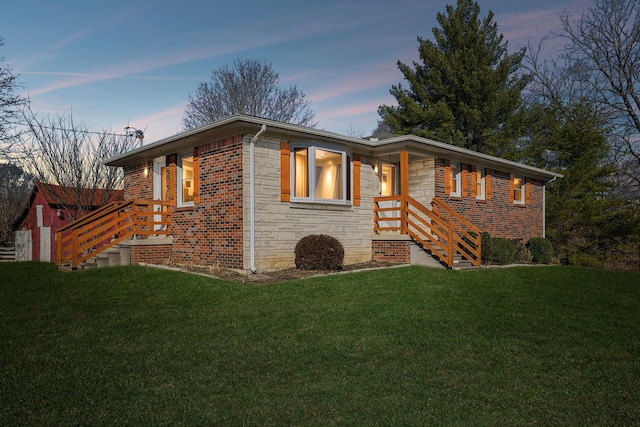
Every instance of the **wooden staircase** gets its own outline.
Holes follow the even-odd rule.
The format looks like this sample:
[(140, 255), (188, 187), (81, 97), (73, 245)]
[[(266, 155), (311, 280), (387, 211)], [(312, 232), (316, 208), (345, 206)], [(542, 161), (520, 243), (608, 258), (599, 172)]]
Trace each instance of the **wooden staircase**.
[(122, 202), (113, 202), (61, 228), (56, 234), (56, 263), (59, 268), (68, 271), (87, 268), (130, 264), (130, 249), (119, 244), (125, 240), (170, 235), (170, 221), (168, 207), (170, 202), (164, 201), (136, 199)]
[[(432, 209), (427, 208), (409, 196), (384, 196), (375, 198), (374, 217), (374, 232), (379, 233), (385, 231), (391, 231), (410, 236), (413, 241), (426, 252), (448, 268), (468, 268), (480, 266), (481, 260), (481, 234), (479, 229), (445, 204), (435, 197), (432, 202)], [(394, 202), (395, 206), (388, 207), (380, 206), (384, 202)]]

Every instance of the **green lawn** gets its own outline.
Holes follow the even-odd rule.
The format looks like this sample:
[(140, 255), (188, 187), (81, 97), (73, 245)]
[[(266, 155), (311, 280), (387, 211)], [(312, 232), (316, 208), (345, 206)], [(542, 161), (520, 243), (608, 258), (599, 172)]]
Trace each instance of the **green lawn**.
[(467, 271), (450, 271), (410, 267), (331, 276), (267, 285), (224, 282), (182, 273), (137, 267), (123, 267), (72, 273), (58, 272), (51, 264), (0, 264), (0, 425), (355, 425), (640, 425), (640, 274), (562, 267), (532, 267)]

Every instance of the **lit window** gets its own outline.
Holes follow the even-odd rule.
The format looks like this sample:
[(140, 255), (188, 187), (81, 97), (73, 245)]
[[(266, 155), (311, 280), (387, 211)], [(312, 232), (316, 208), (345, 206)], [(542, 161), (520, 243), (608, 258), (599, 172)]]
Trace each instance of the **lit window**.
[(486, 189), (485, 180), (486, 182), (485, 175), (485, 170), (482, 168), (472, 171), (473, 175), (473, 183), (475, 186), (475, 195), (476, 199), (485, 199), (485, 187)]
[(525, 188), (524, 177), (514, 176), (513, 179), (513, 199), (514, 203), (525, 204)]
[(462, 183), (461, 176), (461, 169), (459, 164), (454, 164), (452, 163), (449, 168), (450, 174), (449, 178), (450, 182), (451, 188), (450, 196), (459, 197), (461, 196), (461, 187)]
[(178, 198), (181, 206), (186, 206), (193, 205), (194, 199), (195, 184), (196, 184), (194, 177), (194, 160), (192, 155), (189, 156), (181, 156), (178, 174), (179, 178), (178, 193), (179, 191)]
[(349, 175), (347, 168), (349, 164), (348, 158), (345, 152), (322, 149), (315, 147), (293, 148), (292, 165), (293, 195), (294, 199), (309, 201), (348, 202), (350, 198), (349, 184)]
[(396, 187), (396, 166), (388, 164), (383, 164), (381, 168), (380, 185), (380, 196), (391, 196), (397, 194)]

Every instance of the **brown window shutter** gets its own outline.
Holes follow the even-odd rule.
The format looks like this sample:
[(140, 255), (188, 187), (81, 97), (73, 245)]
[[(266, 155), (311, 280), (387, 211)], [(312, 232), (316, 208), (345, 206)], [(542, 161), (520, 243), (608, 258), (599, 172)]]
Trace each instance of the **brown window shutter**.
[(491, 170), (489, 169), (485, 169), (485, 194), (486, 192), (485, 198), (490, 201), (492, 193), (491, 180)]
[(444, 178), (445, 190), (445, 194), (448, 195), (451, 193), (451, 186), (450, 165), (450, 160), (444, 160)]
[(509, 188), (510, 198), (510, 202), (513, 203), (514, 201), (514, 175), (512, 174), (510, 174), (510, 184)]
[(530, 204), (530, 187), (531, 185), (528, 178), (524, 178), (524, 182), (525, 200), (525, 204)]
[(200, 151), (200, 147), (195, 147), (194, 150), (193, 156), (194, 190), (193, 198), (194, 204), (200, 203), (199, 184), (199, 169)]
[(169, 199), (172, 206), (176, 206), (177, 198), (176, 191), (177, 193), (177, 167), (175, 162), (171, 162), (169, 166)]
[(280, 197), (282, 202), (290, 202), (291, 190), (290, 188), (291, 184), (291, 178), (290, 174), (291, 170), (290, 153), (290, 144), (284, 140), (280, 144), (280, 181), (281, 193)]
[(361, 163), (360, 156), (354, 154), (353, 167), (353, 206), (360, 206), (361, 202)]
[(468, 179), (468, 173), (467, 169), (468, 165), (461, 163), (460, 167), (461, 169), (461, 195), (462, 197), (466, 197), (467, 195)]
[(471, 197), (476, 199), (477, 195), (477, 186), (478, 180), (477, 171), (475, 166), (471, 166)]

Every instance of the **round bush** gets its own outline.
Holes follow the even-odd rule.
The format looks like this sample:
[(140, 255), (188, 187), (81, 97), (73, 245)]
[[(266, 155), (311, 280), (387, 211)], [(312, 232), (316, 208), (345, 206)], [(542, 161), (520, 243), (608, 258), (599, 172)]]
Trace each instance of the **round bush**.
[(326, 235), (308, 235), (299, 240), (295, 247), (295, 260), (296, 268), (310, 270), (340, 270), (343, 268), (344, 254), (344, 249), (342, 245), (336, 238)]
[(529, 240), (527, 246), (532, 256), (532, 261), (537, 264), (548, 264), (552, 262), (552, 257), (553, 251), (551, 243), (546, 239), (542, 237), (534, 237)]
[(492, 240), (493, 249), (492, 256), (492, 261), (500, 265), (513, 264), (515, 257), (515, 248), (513, 244), (510, 240), (503, 238), (497, 237), (493, 237)]

